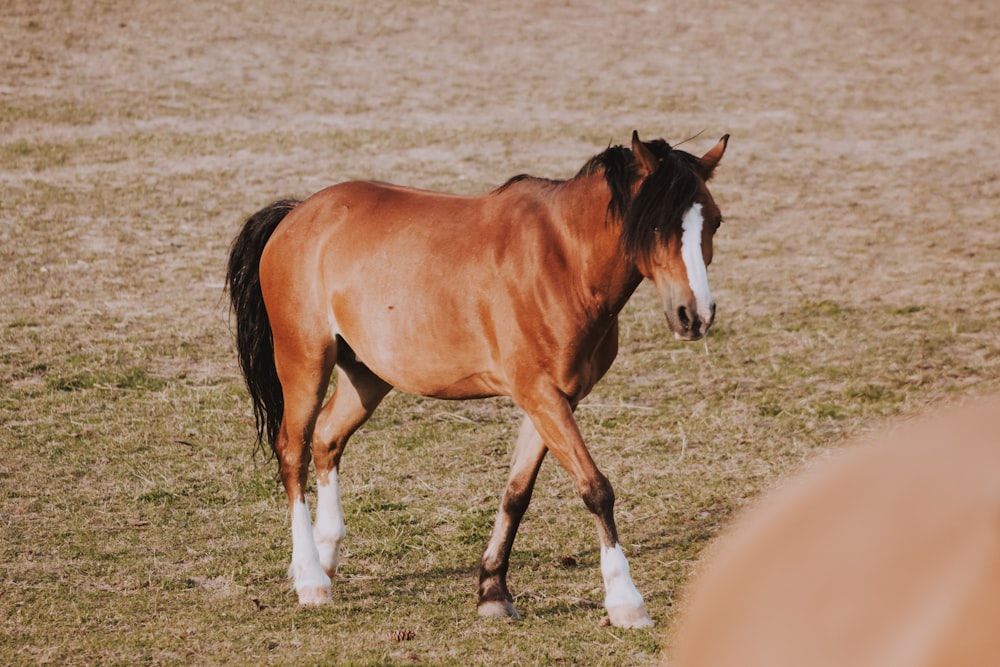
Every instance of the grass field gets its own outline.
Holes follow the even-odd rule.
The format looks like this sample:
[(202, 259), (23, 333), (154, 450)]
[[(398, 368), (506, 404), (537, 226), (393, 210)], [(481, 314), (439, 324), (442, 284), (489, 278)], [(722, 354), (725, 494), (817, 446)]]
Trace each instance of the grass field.
[[(796, 0), (743, 3), (508, 2), (323, 3), (306, 0), (200, 2), (0, 0), (0, 664), (655, 664), (700, 553), (736, 509), (798, 468), (887, 420), (1000, 389), (1000, 17), (989, 2), (829, 3)], [(506, 399), (452, 404), (393, 394), (348, 447), (342, 475), (349, 538), (331, 606), (301, 610), (285, 576), (291, 545), (284, 500), (273, 463), (254, 453), (251, 409), (237, 370), (222, 282), (228, 246), (245, 216), (280, 196), (304, 196), (332, 182), (364, 177), (466, 193), (485, 192), (520, 172), (565, 179), (610, 142), (625, 143), (634, 129), (675, 142), (706, 131), (684, 147), (701, 153), (726, 132), (733, 137), (712, 189), (726, 217), (710, 273), (719, 319), (704, 343), (674, 343), (648, 284), (626, 306), (619, 361), (577, 413), (594, 458), (616, 487), (619, 532), (657, 628), (628, 632), (601, 626), (603, 595), (594, 527), (565, 472), (547, 461), (513, 552), (510, 583), (524, 620), (498, 623), (475, 615), (475, 569), (500, 496), (519, 415)]]

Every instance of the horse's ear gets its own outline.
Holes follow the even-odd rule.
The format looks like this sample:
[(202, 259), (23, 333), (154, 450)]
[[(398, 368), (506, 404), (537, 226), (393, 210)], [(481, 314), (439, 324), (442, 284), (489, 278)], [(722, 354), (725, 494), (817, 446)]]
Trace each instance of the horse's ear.
[(632, 137), (632, 151), (638, 163), (641, 178), (644, 178), (657, 169), (658, 160), (650, 150), (639, 138), (637, 130), (634, 129)]
[(727, 134), (722, 137), (718, 143), (701, 158), (701, 163), (705, 182), (710, 179), (717, 165), (721, 159), (726, 149), (730, 135)]

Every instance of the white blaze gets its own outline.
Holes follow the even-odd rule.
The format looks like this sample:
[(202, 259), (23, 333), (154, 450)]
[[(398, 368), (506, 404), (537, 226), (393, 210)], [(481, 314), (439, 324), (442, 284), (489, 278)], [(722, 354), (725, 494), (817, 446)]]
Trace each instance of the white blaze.
[(681, 254), (687, 272), (689, 284), (696, 301), (699, 318), (706, 323), (711, 320), (712, 302), (702, 247), (703, 226), (702, 205), (696, 202), (682, 218), (682, 243)]

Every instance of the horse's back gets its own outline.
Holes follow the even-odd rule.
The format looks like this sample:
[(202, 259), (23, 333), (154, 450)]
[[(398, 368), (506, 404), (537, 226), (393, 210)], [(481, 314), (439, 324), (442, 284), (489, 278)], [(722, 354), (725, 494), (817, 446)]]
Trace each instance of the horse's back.
[(477, 198), (431, 192), (372, 181), (349, 181), (324, 188), (304, 200), (287, 216), (273, 237), (275, 242), (281, 242), (282, 237), (308, 239), (312, 244), (328, 236), (349, 233), (363, 241), (377, 240), (378, 235), (385, 235), (426, 224), (436, 217), (446, 216), (458, 211), (475, 209)]

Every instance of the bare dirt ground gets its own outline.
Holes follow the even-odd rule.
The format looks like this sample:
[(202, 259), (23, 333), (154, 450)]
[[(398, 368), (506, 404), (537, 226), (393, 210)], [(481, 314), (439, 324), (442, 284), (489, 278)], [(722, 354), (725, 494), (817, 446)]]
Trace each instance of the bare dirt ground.
[[(13, 240), (53, 230), (18, 195), (43, 184), (59, 192), (121, 187), (120, 216), (83, 227), (87, 211), (72, 210), (71, 232), (88, 236), (74, 250), (110, 257), (129, 253), (120, 236), (137, 183), (153, 190), (172, 180), (189, 181), (167, 206), (197, 200), (196, 214), (174, 210), (136, 211), (164, 245), (216, 228), (211, 241), (225, 245), (240, 215), (279, 193), (305, 194), (338, 179), (368, 177), (464, 191), (480, 191), (519, 171), (566, 177), (603, 143), (624, 141), (632, 128), (676, 141), (705, 130), (707, 140), (728, 131), (735, 138), (719, 191), (735, 231), (728, 236), (735, 251), (757, 237), (789, 252), (761, 258), (768, 268), (725, 262), (760, 283), (739, 310), (786, 293), (784, 287), (798, 282), (869, 304), (872, 298), (913, 296), (991, 269), (968, 255), (989, 255), (997, 206), (997, 21), (985, 2), (826, 6), (814, 3), (708, 4), (692, 12), (668, 4), (565, 3), (493, 7), (443, 3), (328, 7), (318, 4), (183, 3), (166, 11), (158, 4), (7, 2), (3, 14), (5, 186), (6, 279), (33, 284), (20, 260), (28, 245)], [(145, 305), (121, 305), (126, 318), (137, 308), (176, 307), (161, 295), (156, 306), (143, 294)], [(191, 299), (182, 270), (163, 278)], [(170, 252), (174, 270), (193, 265), (190, 257)], [(101, 291), (76, 297), (91, 303), (108, 297)], [(855, 243), (878, 248), (859, 259)], [(43, 301), (54, 290), (29, 290)], [(212, 271), (206, 253), (195, 264)], [(26, 313), (8, 300), (13, 318)]]
[[(802, 462), (881, 419), (1000, 388), (1000, 15), (991, 2), (680, 2), (330, 3), (305, 0), (198, 2), (0, 0), (0, 543), (0, 661), (16, 663), (258, 662), (392, 661), (653, 663), (671, 607), (699, 552), (731, 510)], [(370, 426), (345, 492), (354, 495), (354, 566), (346, 566), (353, 622), (328, 609), (311, 615), (296, 609), (281, 577), (289, 546), (279, 496), (267, 467), (250, 461), (248, 407), (236, 374), (222, 286), (227, 246), (245, 216), (281, 195), (303, 196), (335, 181), (370, 178), (467, 193), (489, 190), (518, 172), (565, 179), (610, 142), (625, 143), (633, 130), (674, 143), (701, 133), (684, 148), (703, 152), (726, 132), (733, 138), (712, 189), (726, 216), (710, 275), (720, 314), (714, 337), (703, 347), (672, 344), (648, 290), (624, 314), (623, 358), (581, 417), (619, 492), (636, 575), (661, 628), (623, 635), (597, 628), (600, 597), (588, 520), (554, 465), (546, 468), (553, 495), (535, 498), (540, 533), (568, 531), (567, 543), (524, 537), (519, 585), (534, 622), (486, 627), (474, 619), (470, 573), (489, 524), (516, 416), (501, 402), (452, 407), (400, 397)], [(455, 435), (473, 443), (431, 485), (450, 494), (428, 545), (384, 544), (387, 517), (425, 502), (411, 479), (404, 499), (392, 496), (398, 459), (425, 439), (445, 448)], [(398, 564), (399, 553), (421, 554), (411, 578), (439, 566), (427, 586), (405, 592), (372, 584)], [(417, 623), (417, 639), (402, 647), (386, 640), (379, 623)], [(585, 575), (547, 566), (577, 548)], [(553, 518), (573, 506), (573, 529)]]

